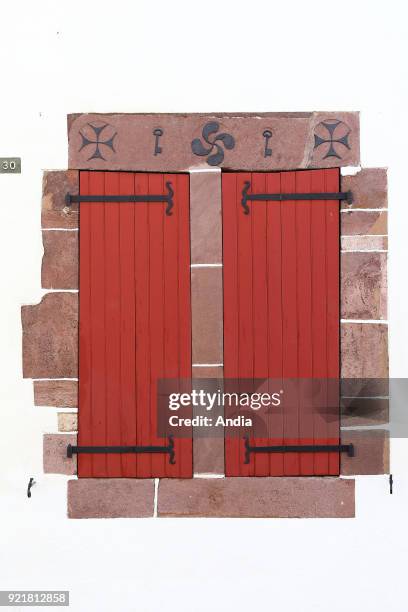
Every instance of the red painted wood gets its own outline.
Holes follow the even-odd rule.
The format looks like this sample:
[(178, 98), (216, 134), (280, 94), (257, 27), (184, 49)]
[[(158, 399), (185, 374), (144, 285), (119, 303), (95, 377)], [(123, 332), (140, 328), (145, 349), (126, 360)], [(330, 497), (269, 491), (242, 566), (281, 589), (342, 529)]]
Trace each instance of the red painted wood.
[[(108, 374), (106, 364), (106, 351), (105, 336), (106, 332), (105, 313), (105, 239), (104, 235), (105, 229), (105, 205), (101, 203), (95, 203), (89, 213), (90, 223), (90, 262), (91, 269), (90, 286), (83, 290), (90, 290), (91, 298), (89, 337), (91, 345), (91, 360), (90, 367), (92, 371), (91, 390), (92, 403), (96, 410), (92, 417), (92, 444), (97, 445), (103, 445), (107, 443), (107, 412), (106, 379)], [(89, 186), (90, 194), (105, 194), (104, 174), (89, 172)], [(93, 467), (92, 475), (98, 477), (104, 476), (107, 472), (107, 459), (105, 455), (94, 455), (92, 459)], [(81, 351), (81, 343), (86, 332), (83, 327), (80, 327), (80, 353)], [(79, 388), (79, 402), (81, 399), (81, 388)]]
[[(273, 381), (273, 389), (262, 387), (259, 391), (279, 392), (278, 381), (321, 378), (322, 382), (317, 400), (298, 386), (284, 384), (285, 392), (282, 410), (275, 410), (267, 420), (267, 437), (252, 439), (250, 443), (258, 446), (278, 444), (339, 444), (338, 387), (328, 381), (339, 377), (339, 203), (335, 201), (295, 201), (250, 203), (250, 215), (243, 215), (241, 196), (245, 180), (251, 181), (251, 193), (292, 193), (339, 191), (339, 169), (273, 173), (226, 173), (222, 175), (224, 291), (224, 378), (266, 378)], [(291, 453), (251, 455), (250, 465), (244, 464), (244, 445), (241, 435), (235, 438), (226, 437), (226, 476), (326, 475), (339, 473), (339, 453)], [(336, 407), (329, 420), (312, 406), (316, 401), (322, 406), (329, 404)]]
[[(327, 331), (328, 361), (328, 370), (327, 374), (330, 380), (328, 399), (329, 406), (337, 408), (340, 391), (338, 380), (340, 376), (340, 351), (329, 350), (335, 346), (340, 347), (340, 330), (338, 325), (340, 297), (340, 285), (338, 277), (339, 273), (340, 223), (338, 202), (328, 201), (326, 208), (327, 264)], [(338, 444), (340, 440), (339, 429), (340, 411), (338, 410), (328, 421), (328, 443), (333, 444)], [(332, 191), (340, 190), (340, 182), (339, 173), (327, 170), (325, 175), (326, 181), (325, 190)], [(329, 474), (336, 475), (340, 473), (340, 455), (335, 453), (329, 453)]]
[[(80, 194), (166, 194), (165, 181), (171, 181), (174, 191), (173, 216), (165, 216), (165, 203), (80, 203), (80, 331), (79, 354), (79, 445), (167, 445), (167, 439), (157, 437), (157, 382), (161, 378), (191, 377), (190, 241), (189, 234), (189, 175), (172, 175), (85, 171), (80, 173)], [(78, 458), (78, 477), (192, 477), (192, 437), (175, 441), (176, 463), (170, 466), (167, 454), (106, 454), (94, 455), (80, 454)]]
[[(267, 265), (267, 202), (260, 202), (252, 217), (252, 233), (253, 255), (252, 267), (253, 289), (251, 293), (253, 316), (254, 355), (253, 374), (254, 379), (268, 378), (268, 359), (269, 351), (267, 330), (268, 326), (268, 285), (267, 280), (268, 276)], [(269, 457), (266, 453), (254, 456), (253, 469), (251, 473), (264, 476), (269, 475)], [(258, 174), (253, 177), (252, 186), (254, 193), (266, 193), (266, 174)], [(257, 388), (257, 393), (267, 392), (269, 386), (267, 383)], [(268, 443), (267, 434), (265, 438), (258, 438), (260, 446)]]
[[(283, 365), (282, 361), (283, 341), (282, 314), (283, 309), (281, 291), (276, 289), (282, 286), (282, 234), (281, 230), (282, 220), (282, 203), (276, 202), (274, 206), (267, 205), (267, 286), (268, 308), (268, 376), (275, 381), (280, 381), (283, 377)], [(279, 445), (284, 443), (284, 419), (281, 411), (274, 411), (269, 420), (268, 426), (268, 432), (270, 443)], [(269, 459), (269, 474), (273, 476), (282, 475), (284, 467), (284, 456), (280, 454), (270, 454)], [(266, 178), (267, 193), (281, 193), (281, 173), (267, 173)], [(277, 389), (269, 389), (270, 393)], [(272, 382), (271, 386), (278, 383)]]
[[(90, 403), (92, 395), (92, 378), (90, 373), (91, 355), (91, 307), (90, 281), (91, 277), (91, 228), (90, 217), (91, 213), (89, 205), (84, 203), (81, 208), (81, 229), (79, 233), (80, 249), (80, 283), (79, 318), (80, 322), (79, 333), (79, 344), (81, 348), (79, 355), (80, 405), (83, 401)], [(85, 440), (93, 443), (92, 410), (86, 410), (80, 415), (81, 423), (78, 433), (78, 444), (83, 445)], [(79, 455), (78, 460), (78, 473), (85, 477), (93, 475), (93, 457), (89, 455)], [(79, 189), (81, 194), (88, 195), (90, 191), (89, 180), (89, 172), (81, 172)], [(87, 330), (85, 334), (82, 330)]]
[[(120, 244), (121, 211), (119, 205), (114, 203), (105, 203), (104, 208), (105, 220), (102, 239), (105, 253), (105, 262), (103, 272), (105, 280), (105, 292), (100, 304), (104, 307), (105, 329), (105, 356), (106, 364), (105, 377), (106, 445), (114, 445), (116, 440), (121, 439), (121, 428), (125, 429), (123, 421), (126, 413), (122, 410), (121, 369), (121, 316), (122, 306)], [(106, 473), (112, 476), (119, 477), (122, 473), (122, 457), (118, 455), (112, 455), (106, 454)], [(105, 195), (119, 194), (119, 173), (104, 172)]]
[[(313, 283), (312, 292), (312, 307), (313, 353), (313, 372), (315, 376), (321, 379), (328, 375), (327, 365), (327, 258), (326, 213), (325, 203), (312, 207), (312, 278), (321, 281)], [(323, 417), (318, 415), (314, 420), (314, 438), (326, 443), (326, 436), (327, 426)], [(318, 474), (328, 473), (328, 453), (319, 453), (314, 456), (314, 471)], [(323, 171), (312, 176), (312, 187), (322, 192), (325, 188), (325, 177)], [(327, 388), (322, 385), (318, 403), (322, 403), (327, 395)]]
[[(224, 304), (224, 356), (229, 355), (224, 367), (224, 378), (233, 380), (239, 377), (239, 365), (238, 361), (239, 347), (238, 280), (238, 215), (239, 211), (236, 205), (238, 198), (236, 174), (228, 173), (222, 175), (223, 221), (223, 282)], [(232, 473), (239, 473), (240, 465), (239, 450), (241, 442), (241, 432), (229, 431), (225, 439), (225, 455), (228, 459), (229, 468)], [(228, 380), (225, 381), (225, 392), (235, 391), (228, 388)], [(225, 304), (230, 304), (231, 308), (225, 311)], [(238, 437), (232, 437), (233, 432)]]
[[(182, 175), (176, 175), (176, 185), (180, 200), (186, 204), (179, 207), (177, 212), (178, 224), (178, 258), (180, 262), (188, 262), (188, 265), (177, 266), (178, 294), (177, 315), (178, 343), (178, 362), (179, 376), (181, 380), (190, 379), (192, 375), (191, 316), (190, 248), (190, 236), (189, 181)], [(193, 460), (191, 439), (187, 438), (174, 440), (176, 451), (181, 458), (179, 465), (178, 477), (189, 478), (192, 474), (192, 466)], [(166, 363), (171, 364), (171, 360), (166, 356)], [(165, 175), (165, 180), (169, 179), (172, 175)], [(170, 325), (170, 316), (168, 320)]]
[[(148, 445), (151, 438), (149, 411), (144, 408), (150, 405), (150, 347), (149, 338), (146, 332), (149, 328), (149, 312), (150, 306), (149, 283), (150, 270), (149, 263), (149, 245), (150, 241), (148, 219), (149, 203), (138, 203), (135, 212), (135, 291), (136, 313), (136, 336), (137, 340), (135, 344), (136, 360), (136, 420), (137, 424), (136, 437), (138, 445)], [(136, 456), (137, 472), (141, 477), (148, 477), (151, 472), (151, 456), (147, 454), (141, 454)], [(141, 194), (148, 193), (148, 175), (135, 175), (135, 194)]]
[[(313, 377), (313, 359), (312, 350), (313, 338), (311, 322), (312, 318), (312, 279), (311, 254), (311, 209), (314, 204), (309, 201), (305, 201), (302, 206), (298, 206), (296, 210), (296, 256), (298, 276), (298, 294), (301, 300), (301, 306), (298, 310), (298, 345), (299, 349), (298, 360), (298, 376), (307, 379)], [(300, 438), (299, 443), (314, 444), (313, 431), (313, 420), (309, 417), (312, 409), (312, 398), (304, 394), (301, 399), (304, 409), (299, 411), (299, 432)], [(301, 193), (311, 192), (311, 181), (314, 171), (303, 171), (296, 174), (296, 192)], [(305, 476), (314, 474), (313, 466), (314, 462), (313, 454), (304, 453), (299, 455), (299, 473)]]
[[(121, 310), (119, 334), (121, 339), (120, 348), (120, 379), (121, 401), (120, 409), (121, 413), (122, 435), (125, 445), (131, 445), (137, 436), (137, 416), (134, 408), (136, 389), (136, 361), (135, 340), (136, 334), (135, 261), (135, 205), (131, 203), (124, 203), (120, 205), (120, 222), (118, 234), (119, 240), (119, 258), (118, 262), (119, 284), (121, 299)], [(124, 173), (119, 173), (119, 195), (134, 194), (134, 173)], [(124, 476), (130, 477), (137, 472), (137, 455), (121, 455), (122, 472)]]
[[(281, 286), (282, 298), (282, 325), (283, 331), (282, 370), (284, 379), (298, 378), (298, 356), (299, 352), (298, 339), (298, 316), (299, 302), (297, 290), (298, 273), (297, 268), (297, 247), (296, 222), (297, 202), (288, 200), (281, 208), (282, 218), (281, 222), (282, 242), (282, 282)], [(283, 415), (284, 427), (284, 444), (298, 444), (298, 415), (297, 394), (290, 388), (285, 390)], [(284, 453), (284, 475), (295, 475), (299, 473), (299, 455), (295, 453)], [(296, 192), (296, 172), (286, 172), (281, 174), (281, 192), (286, 192)]]

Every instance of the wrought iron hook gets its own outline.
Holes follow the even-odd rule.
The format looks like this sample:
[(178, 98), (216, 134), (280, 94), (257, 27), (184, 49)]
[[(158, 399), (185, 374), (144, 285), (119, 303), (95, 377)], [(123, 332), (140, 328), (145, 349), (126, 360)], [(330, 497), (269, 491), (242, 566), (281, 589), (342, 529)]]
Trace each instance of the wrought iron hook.
[(30, 498), (31, 498), (31, 489), (34, 484), (35, 484), (35, 481), (33, 477), (30, 477), (27, 489), (27, 497)]

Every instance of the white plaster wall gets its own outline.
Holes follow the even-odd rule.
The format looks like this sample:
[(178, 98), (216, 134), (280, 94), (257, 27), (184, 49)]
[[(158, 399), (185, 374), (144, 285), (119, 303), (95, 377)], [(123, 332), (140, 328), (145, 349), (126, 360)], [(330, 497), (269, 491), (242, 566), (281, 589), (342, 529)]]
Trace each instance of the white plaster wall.
[[(310, 612), (356, 610), (403, 612), (408, 604), (404, 589), (408, 548), (407, 521), (408, 483), (406, 441), (393, 442), (392, 461), (396, 492), (390, 497), (386, 477), (358, 477), (356, 520), (155, 520), (67, 521), (65, 514), (66, 478), (42, 475), (41, 431), (56, 431), (56, 417), (51, 409), (33, 407), (32, 382), (22, 380), (20, 304), (39, 301), (41, 256), (40, 205), (42, 170), (67, 167), (66, 116), (68, 112), (361, 110), (362, 165), (389, 167), (390, 207), (390, 343), (392, 376), (408, 376), (408, 286), (407, 105), (407, 11), (404, 0), (280, 1), (190, 1), (102, 0), (1, 2), (0, 13), (0, 156), (22, 156), (23, 172), (20, 176), (0, 175), (0, 241), (3, 290), (1, 295), (0, 392), (0, 589), (70, 589), (73, 611), (140, 611), (269, 610)], [(37, 478), (31, 501), (24, 495), (29, 476)]]

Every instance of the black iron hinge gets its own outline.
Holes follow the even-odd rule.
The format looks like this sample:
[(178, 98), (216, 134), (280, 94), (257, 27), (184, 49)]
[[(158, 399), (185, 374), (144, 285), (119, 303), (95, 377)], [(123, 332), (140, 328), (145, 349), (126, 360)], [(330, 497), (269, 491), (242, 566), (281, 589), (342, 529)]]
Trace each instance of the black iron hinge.
[(169, 464), (175, 464), (175, 458), (174, 441), (173, 436), (168, 436), (168, 446), (90, 446), (75, 446), (68, 443), (67, 450), (67, 457), (72, 458), (73, 454), (81, 454), (85, 453), (90, 454), (106, 454), (147, 453), (169, 453)]
[(305, 201), (318, 200), (332, 200), (345, 201), (349, 204), (352, 204), (353, 200), (353, 196), (351, 191), (343, 192), (310, 193), (272, 193), (256, 194), (248, 193), (251, 186), (250, 182), (246, 181), (243, 188), (241, 204), (244, 210), (244, 214), (248, 215), (250, 211), (247, 201), (288, 201), (301, 200)]
[(91, 203), (113, 202), (118, 203), (130, 202), (141, 203), (148, 203), (159, 202), (167, 204), (166, 211), (166, 215), (171, 216), (172, 214), (171, 210), (174, 205), (173, 199), (174, 193), (171, 182), (166, 182), (166, 186), (168, 193), (163, 195), (101, 195), (78, 195), (66, 194), (65, 201), (66, 206), (69, 207), (74, 203), (86, 202)]
[(272, 453), (307, 452), (312, 453), (321, 452), (346, 452), (350, 458), (354, 456), (354, 448), (353, 444), (325, 445), (283, 445), (261, 446), (250, 446), (248, 436), (244, 436), (245, 452), (244, 464), (250, 464), (250, 453)]

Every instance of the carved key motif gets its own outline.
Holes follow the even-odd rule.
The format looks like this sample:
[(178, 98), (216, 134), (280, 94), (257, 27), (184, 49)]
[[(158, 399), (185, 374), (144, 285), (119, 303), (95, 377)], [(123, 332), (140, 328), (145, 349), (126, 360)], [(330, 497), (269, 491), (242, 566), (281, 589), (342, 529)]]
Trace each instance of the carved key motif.
[(155, 136), (155, 143), (154, 154), (155, 156), (162, 153), (162, 148), (159, 144), (160, 137), (162, 136), (164, 132), (163, 129), (159, 128), (155, 128), (153, 131), (153, 135)]
[(272, 150), (268, 145), (269, 141), (272, 136), (272, 131), (266, 128), (263, 132), (263, 137), (265, 138), (265, 142), (264, 157), (272, 156)]

